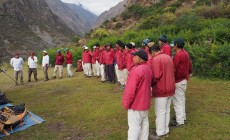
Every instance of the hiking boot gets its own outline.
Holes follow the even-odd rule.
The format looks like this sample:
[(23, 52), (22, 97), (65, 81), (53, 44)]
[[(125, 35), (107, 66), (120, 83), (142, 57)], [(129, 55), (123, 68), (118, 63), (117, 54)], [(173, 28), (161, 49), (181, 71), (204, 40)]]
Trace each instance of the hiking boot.
[(170, 126), (175, 127), (185, 127), (185, 124), (180, 124), (176, 122), (178, 121), (172, 121), (170, 125)]
[(149, 140), (164, 140), (166, 136), (166, 135), (159, 136), (156, 134), (152, 134), (154, 135), (150, 134), (149, 135)]
[(105, 83), (107, 81), (100, 81), (100, 83)]
[(56, 76), (53, 76), (53, 79), (56, 79)]
[(43, 81), (48, 81), (50, 79), (46, 79)]
[[(176, 121), (176, 116), (174, 116), (173, 118), (172, 116), (172, 121)], [(184, 123), (186, 123), (186, 119), (185, 118)]]
[(62, 79), (62, 77), (59, 77), (59, 79)]

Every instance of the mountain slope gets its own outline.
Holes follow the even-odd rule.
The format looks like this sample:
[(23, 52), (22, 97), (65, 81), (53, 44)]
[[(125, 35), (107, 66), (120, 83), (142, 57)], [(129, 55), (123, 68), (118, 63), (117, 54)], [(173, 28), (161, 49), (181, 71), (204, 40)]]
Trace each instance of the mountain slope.
[(70, 4), (64, 3), (59, 0), (46, 0), (46, 1), (48, 5), (55, 15), (57, 15), (63, 22), (65, 24), (77, 34), (81, 36), (83, 35), (90, 30), (92, 26), (95, 22), (97, 18), (97, 16), (90, 12), (86, 10), (80, 6), (74, 4)]
[(10, 0), (4, 1), (6, 0), (0, 0), (0, 7), (1, 5), (0, 14), (0, 33), (1, 31), (0, 40), (0, 55), (1, 59), (0, 61), (7, 60), (13, 55), (15, 51), (19, 51), (23, 56), (28, 56), (28, 51), (33, 50), (35, 51), (50, 47), (60, 46), (68, 42), (70, 37), (75, 33), (64, 25), (60, 19), (52, 13), (44, 0)]
[(94, 26), (92, 27), (96, 28), (100, 26), (104, 21), (109, 20), (114, 17), (120, 14), (126, 9), (126, 5), (128, 1), (129, 0), (123, 0), (123, 1), (119, 3), (115, 6), (111, 8), (110, 9), (110, 10), (103, 12), (98, 18)]

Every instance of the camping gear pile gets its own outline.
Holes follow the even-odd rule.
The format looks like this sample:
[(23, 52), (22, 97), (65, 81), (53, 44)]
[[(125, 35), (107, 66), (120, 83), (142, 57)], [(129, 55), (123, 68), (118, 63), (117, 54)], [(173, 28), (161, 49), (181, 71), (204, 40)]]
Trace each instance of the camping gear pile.
[[(4, 136), (7, 136), (13, 133), (14, 133), (14, 128), (18, 128), (21, 129), (17, 131), (19, 131), (24, 129), (23, 126), (27, 124), (23, 122), (27, 120), (28, 123), (28, 118), (34, 122), (34, 123), (29, 126), (31, 126), (35, 124), (39, 124), (43, 122), (45, 120), (41, 120), (36, 117), (34, 117), (35, 115), (30, 112), (25, 108), (25, 104), (23, 103), (22, 103), (19, 105), (13, 106), (12, 104), (8, 104), (11, 102), (1, 90), (0, 93), (0, 106), (1, 104), (0, 113), (0, 133), (2, 133), (6, 135)], [(2, 134), (1, 134), (0, 138), (3, 137)]]

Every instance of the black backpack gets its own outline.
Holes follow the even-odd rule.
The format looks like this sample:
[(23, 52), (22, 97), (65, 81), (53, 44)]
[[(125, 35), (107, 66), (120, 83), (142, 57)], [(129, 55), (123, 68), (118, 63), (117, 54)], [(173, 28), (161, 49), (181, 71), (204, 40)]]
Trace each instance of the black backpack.
[(7, 99), (6, 95), (2, 92), (0, 90), (0, 105), (3, 105), (11, 102), (11, 101)]

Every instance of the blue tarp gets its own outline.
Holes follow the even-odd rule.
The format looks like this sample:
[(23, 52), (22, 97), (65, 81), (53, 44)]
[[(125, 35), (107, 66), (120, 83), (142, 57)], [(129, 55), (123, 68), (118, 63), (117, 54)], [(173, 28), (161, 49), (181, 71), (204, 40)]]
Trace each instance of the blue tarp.
[[(10, 134), (12, 134), (16, 132), (24, 130), (34, 125), (38, 124), (38, 122), (37, 122), (32, 119), (31, 118), (33, 118), (42, 123), (42, 122), (46, 121), (44, 120), (38, 116), (34, 114), (33, 113), (28, 111), (31, 116), (32, 117), (30, 117), (27, 115), (23, 118), (23, 122), (20, 126), (20, 124), (13, 129), (13, 131), (6, 131)], [(11, 104), (7, 104), (3, 105), (0, 105), (0, 109), (6, 106), (14, 106)], [(3, 136), (7, 136), (3, 133), (0, 133), (0, 138), (5, 137)]]

